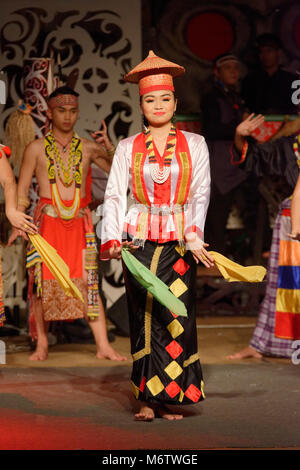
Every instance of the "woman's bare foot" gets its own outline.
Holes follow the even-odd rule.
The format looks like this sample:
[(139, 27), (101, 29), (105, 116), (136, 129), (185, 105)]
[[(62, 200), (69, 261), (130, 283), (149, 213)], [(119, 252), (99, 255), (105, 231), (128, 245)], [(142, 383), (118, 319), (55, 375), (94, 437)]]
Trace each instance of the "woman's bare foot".
[(237, 353), (227, 356), (228, 359), (242, 359), (249, 358), (254, 357), (252, 358), (262, 359), (262, 354), (260, 353), (252, 347), (251, 346), (247, 346), (247, 347)]
[(135, 414), (135, 420), (140, 421), (153, 421), (155, 417), (155, 413), (153, 408), (152, 407), (147, 405), (143, 405), (141, 408), (139, 413)]
[(29, 359), (33, 361), (43, 361), (47, 359), (48, 357), (48, 343), (40, 342), (38, 341), (35, 352), (31, 355)]
[(125, 361), (128, 359), (124, 356), (123, 356), (117, 352), (109, 345), (108, 346), (100, 348), (97, 352), (96, 354), (96, 358), (99, 359), (107, 359), (117, 361)]
[(162, 418), (164, 419), (171, 420), (179, 420), (183, 419), (183, 415), (179, 414), (175, 414), (170, 412), (167, 408), (163, 406), (159, 406), (156, 410), (156, 414)]

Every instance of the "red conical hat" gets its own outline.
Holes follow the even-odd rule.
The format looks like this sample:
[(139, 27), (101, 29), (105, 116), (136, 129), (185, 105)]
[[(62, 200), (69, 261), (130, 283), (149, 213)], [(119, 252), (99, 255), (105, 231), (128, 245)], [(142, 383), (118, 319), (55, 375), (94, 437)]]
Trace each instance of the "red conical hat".
[(184, 67), (178, 65), (157, 56), (150, 50), (148, 57), (127, 74), (124, 78), (125, 81), (139, 84), (140, 94), (141, 95), (154, 90), (162, 89), (166, 89), (174, 91), (173, 78), (182, 75), (185, 71)]

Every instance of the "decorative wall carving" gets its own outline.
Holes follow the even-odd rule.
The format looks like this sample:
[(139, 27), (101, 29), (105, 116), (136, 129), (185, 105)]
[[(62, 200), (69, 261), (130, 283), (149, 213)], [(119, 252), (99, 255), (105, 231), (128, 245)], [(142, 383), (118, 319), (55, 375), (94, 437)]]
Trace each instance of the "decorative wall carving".
[[(37, 134), (41, 137), (44, 130), (46, 105), (45, 101), (46, 89), (49, 84), (49, 58), (54, 58), (54, 73), (71, 86), (79, 93), (80, 114), (76, 128), (79, 135), (90, 138), (90, 132), (100, 128), (101, 121), (105, 119), (109, 135), (115, 145), (120, 139), (141, 131), (141, 116), (139, 111), (138, 88), (123, 81), (123, 75), (141, 60), (141, 16), (139, 0), (130, 0), (130, 9), (127, 2), (122, 0), (110, 0), (106, 2), (95, 0), (71, 0), (54, 0), (50, 2), (34, 0), (15, 0), (1, 5), (0, 30), (0, 70), (4, 71), (7, 88), (7, 100), (5, 106), (1, 106), (0, 123), (0, 138), (3, 133), (5, 121), (14, 109), (20, 98), (24, 99), (24, 78), (27, 91), (30, 95), (30, 103), (34, 107), (33, 116), (37, 125)], [(5, 305), (11, 307), (18, 305), (22, 308), (26, 306), (22, 298), (22, 291), (25, 283), (24, 276), (24, 260), (21, 244), (3, 250), (3, 262), (5, 297)], [(36, 198), (36, 191), (31, 187), (31, 199)], [(125, 291), (122, 282), (117, 297)], [(113, 302), (116, 295), (109, 295), (109, 302)], [(42, 61), (33, 61), (34, 58), (46, 58)], [(109, 289), (109, 279), (105, 288)]]
[[(0, 125), (2, 129), (5, 120), (23, 94), (23, 67), (25, 59), (53, 57), (56, 64), (54, 72), (58, 72), (57, 62), (60, 57), (61, 73), (64, 80), (68, 78), (75, 86), (76, 91), (80, 93), (80, 115), (77, 126), (78, 133), (89, 138), (89, 132), (99, 128), (102, 119), (106, 119), (110, 136), (115, 142), (129, 134), (140, 131), (141, 121), (138, 106), (138, 96), (137, 89), (123, 81), (123, 75), (141, 59), (140, 22), (140, 0), (131, 0), (129, 10), (123, 0), (112, 0), (102, 8), (103, 3), (93, 0), (83, 2), (78, 0), (68, 1), (37, 2), (36, 0), (21, 1), (17, 0), (11, 3), (7, 2), (1, 9), (0, 27), (1, 49), (0, 67), (7, 74), (8, 91), (7, 102), (1, 114)], [(35, 77), (32, 69), (32, 85), (43, 85), (41, 75), (46, 79), (46, 75), (38, 71)]]
[[(144, 56), (150, 48), (159, 55), (182, 65), (186, 68), (186, 74), (175, 81), (176, 92), (179, 100), (177, 111), (181, 113), (199, 113), (201, 109), (201, 99), (206, 90), (206, 85), (212, 73), (212, 56), (228, 51), (227, 46), (239, 57), (243, 63), (242, 74), (246, 74), (248, 68), (256, 65), (255, 39), (260, 33), (271, 32), (278, 35), (282, 42), (282, 66), (291, 71), (300, 71), (300, 6), (297, 0), (286, 1), (286, 0), (251, 1), (247, 0), (230, 1), (214, 0), (209, 2), (205, 0), (171, 0), (161, 3), (159, 12), (157, 2), (152, 2), (157, 5), (152, 7), (152, 11), (147, 4), (148, 16), (152, 13), (152, 21), (145, 21), (146, 26), (143, 30), (144, 48)], [(193, 22), (198, 26), (193, 31)]]

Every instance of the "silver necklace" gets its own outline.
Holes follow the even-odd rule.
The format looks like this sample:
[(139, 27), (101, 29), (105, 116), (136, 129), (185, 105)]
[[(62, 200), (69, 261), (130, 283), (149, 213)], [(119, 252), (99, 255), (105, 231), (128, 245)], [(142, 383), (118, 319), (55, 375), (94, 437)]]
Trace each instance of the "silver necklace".
[(168, 178), (170, 174), (170, 170), (171, 170), (170, 166), (166, 167), (165, 165), (161, 170), (159, 164), (160, 163), (154, 163), (150, 164), (150, 174), (153, 181), (159, 184), (163, 184)]

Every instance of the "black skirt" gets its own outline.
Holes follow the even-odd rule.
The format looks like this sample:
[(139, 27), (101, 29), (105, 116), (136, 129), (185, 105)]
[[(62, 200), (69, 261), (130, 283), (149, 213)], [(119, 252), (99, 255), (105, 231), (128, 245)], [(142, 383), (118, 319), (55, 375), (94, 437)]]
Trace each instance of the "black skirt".
[(145, 402), (160, 403), (179, 405), (196, 403), (204, 399), (202, 373), (198, 354), (194, 296), (194, 290), (196, 270), (196, 264), (190, 251), (182, 252), (177, 242), (169, 242), (162, 244), (146, 241), (144, 248), (137, 249), (134, 256), (168, 286), (175, 296), (184, 302), (189, 317), (177, 316), (161, 304), (142, 286), (135, 279), (123, 262), (124, 275), (128, 306), (130, 327), (131, 353), (133, 357), (133, 366), (131, 380), (133, 391), (137, 399)]

